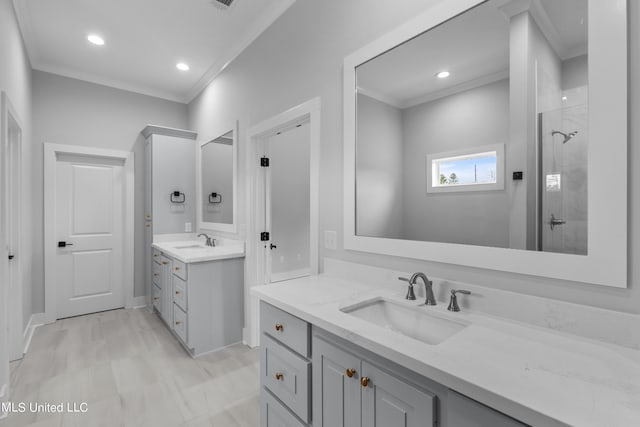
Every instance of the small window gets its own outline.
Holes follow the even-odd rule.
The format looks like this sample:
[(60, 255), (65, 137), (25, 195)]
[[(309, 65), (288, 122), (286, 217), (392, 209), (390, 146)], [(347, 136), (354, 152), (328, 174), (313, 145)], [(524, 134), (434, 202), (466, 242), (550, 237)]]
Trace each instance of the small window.
[(486, 146), (443, 153), (432, 154), (427, 156), (427, 193), (442, 192), (473, 191), (500, 190), (504, 189), (504, 144), (498, 144), (490, 146)]

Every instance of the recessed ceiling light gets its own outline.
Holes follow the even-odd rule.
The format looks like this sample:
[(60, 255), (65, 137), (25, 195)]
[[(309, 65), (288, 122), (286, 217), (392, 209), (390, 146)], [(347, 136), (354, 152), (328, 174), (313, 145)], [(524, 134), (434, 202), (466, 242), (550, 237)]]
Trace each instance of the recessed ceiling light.
[(92, 34), (87, 37), (87, 40), (93, 44), (101, 46), (105, 44), (105, 43), (104, 39), (97, 35), (93, 34)]
[(450, 76), (450, 73), (447, 71), (442, 71), (438, 73), (436, 75), (439, 79), (446, 78)]
[(182, 71), (188, 71), (190, 67), (185, 63), (177, 63), (176, 66), (176, 68)]

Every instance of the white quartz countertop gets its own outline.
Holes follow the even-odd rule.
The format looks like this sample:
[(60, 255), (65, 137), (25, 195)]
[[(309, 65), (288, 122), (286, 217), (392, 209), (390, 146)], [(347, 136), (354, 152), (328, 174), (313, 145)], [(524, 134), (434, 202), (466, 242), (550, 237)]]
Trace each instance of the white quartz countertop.
[(252, 293), (260, 299), (364, 348), (526, 423), (535, 426), (569, 425), (574, 426), (640, 426), (640, 351), (471, 311), (455, 313), (446, 310), (446, 303), (439, 301), (437, 306), (423, 306), (419, 309), (429, 310), (441, 317), (468, 322), (469, 326), (437, 345), (429, 345), (342, 312), (342, 308), (377, 297), (383, 297), (408, 305), (419, 305), (423, 301), (404, 301), (405, 286), (393, 290), (329, 276), (319, 275), (253, 288)]
[(244, 243), (243, 241), (228, 239), (216, 239), (216, 247), (211, 247), (205, 246), (203, 240), (187, 240), (167, 241), (153, 242), (152, 247), (159, 250), (165, 254), (185, 263), (194, 263), (244, 257), (245, 253)]

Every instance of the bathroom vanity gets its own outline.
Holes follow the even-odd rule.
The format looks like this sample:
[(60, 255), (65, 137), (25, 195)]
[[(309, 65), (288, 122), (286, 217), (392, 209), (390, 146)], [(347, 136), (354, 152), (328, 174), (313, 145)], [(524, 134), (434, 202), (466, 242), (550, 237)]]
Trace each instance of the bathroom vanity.
[[(329, 274), (254, 288), (252, 293), (262, 301), (260, 323), (262, 355), (261, 383), (262, 426), (427, 426), (594, 426), (619, 426), (640, 425), (640, 352), (628, 341), (625, 347), (525, 323), (525, 308), (520, 321), (470, 309), (463, 300), (461, 313), (447, 311), (443, 281), (437, 281), (438, 306), (423, 306), (423, 292), (416, 301), (405, 301), (406, 284), (394, 280), (398, 273), (377, 269), (360, 280), (333, 271)], [(472, 295), (479, 299), (500, 298), (491, 290), (475, 287)], [(640, 324), (638, 315), (622, 320), (628, 324)], [(363, 267), (350, 264), (343, 271), (363, 271)], [(542, 306), (544, 301), (532, 299), (528, 304)], [(588, 318), (605, 313), (584, 313)], [(513, 295), (506, 293), (501, 297), (513, 300)], [(386, 283), (373, 277), (390, 278)]]
[(154, 309), (173, 333), (192, 356), (196, 356), (222, 348), (242, 340), (244, 288), (243, 272), (244, 268), (244, 246), (242, 242), (225, 239), (216, 240), (219, 246), (213, 247), (205, 246), (201, 240), (184, 240), (157, 242), (152, 245), (153, 271), (153, 284), (152, 301)]

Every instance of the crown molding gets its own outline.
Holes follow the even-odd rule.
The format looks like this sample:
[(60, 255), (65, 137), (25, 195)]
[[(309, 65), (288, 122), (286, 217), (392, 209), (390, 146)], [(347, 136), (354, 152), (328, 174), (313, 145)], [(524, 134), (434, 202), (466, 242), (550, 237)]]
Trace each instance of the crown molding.
[(187, 103), (185, 97), (175, 93), (163, 91), (153, 88), (121, 81), (116, 79), (112, 79), (102, 76), (94, 75), (90, 73), (85, 73), (65, 67), (61, 67), (49, 64), (33, 64), (33, 68), (36, 70), (95, 84), (125, 91), (176, 102), (183, 104)]
[(253, 26), (251, 31), (249, 31), (247, 36), (234, 45), (229, 54), (214, 63), (203, 75), (198, 81), (186, 94), (186, 102), (189, 103), (194, 99), (217, 77), (227, 68), (229, 64), (233, 61), (247, 48), (269, 27), (297, 0), (284, 0), (278, 7), (274, 7), (268, 14), (263, 15), (261, 19)]

